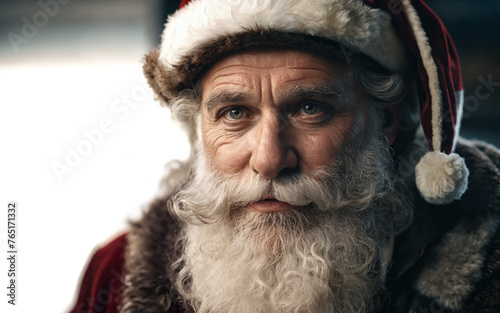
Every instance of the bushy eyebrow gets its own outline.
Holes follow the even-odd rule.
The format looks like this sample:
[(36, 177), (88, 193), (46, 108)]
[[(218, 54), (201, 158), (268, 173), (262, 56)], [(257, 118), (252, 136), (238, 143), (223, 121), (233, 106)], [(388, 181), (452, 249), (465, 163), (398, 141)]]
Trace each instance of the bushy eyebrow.
[[(299, 85), (286, 95), (286, 98), (290, 100), (297, 99), (313, 99), (317, 98), (330, 99), (344, 106), (343, 109), (348, 109), (352, 104), (352, 97), (346, 89), (344, 79), (339, 79), (336, 84), (332, 85), (328, 84), (313, 86), (303, 86)], [(212, 94), (205, 100), (203, 102), (206, 106), (208, 112), (212, 113), (216, 106), (222, 104), (239, 104), (249, 102), (251, 97), (245, 92), (224, 90), (223, 91)]]
[(339, 89), (328, 85), (321, 85), (319, 86), (314, 86), (310, 87), (302, 86), (298, 86), (286, 97), (289, 98), (338, 98), (341, 93)]
[(221, 91), (223, 92), (216, 93), (209, 96), (208, 99), (203, 101), (206, 106), (208, 112), (211, 113), (217, 105), (222, 103), (227, 104), (233, 104), (240, 103), (248, 101), (250, 97), (246, 94), (241, 92), (233, 91)]
[(347, 86), (347, 82), (343, 77), (339, 77), (335, 84), (326, 84), (314, 86), (297, 86), (286, 98), (293, 99), (313, 99), (317, 98), (322, 99), (330, 99), (336, 103), (336, 109), (342, 110), (346, 109), (347, 110), (351, 109), (355, 105), (354, 100), (353, 93)]

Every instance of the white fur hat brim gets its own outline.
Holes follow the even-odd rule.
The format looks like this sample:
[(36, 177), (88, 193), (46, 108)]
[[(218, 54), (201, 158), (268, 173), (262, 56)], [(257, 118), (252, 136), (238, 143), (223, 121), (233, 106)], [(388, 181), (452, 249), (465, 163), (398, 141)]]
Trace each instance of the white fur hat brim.
[(272, 30), (288, 33), (297, 33), (330, 39), (340, 43), (346, 48), (361, 52), (375, 60), (391, 71), (396, 72), (400, 71), (404, 65), (405, 55), (405, 47), (397, 36), (391, 23), (390, 15), (382, 10), (369, 7), (361, 1), (343, 0), (318, 0), (314, 1), (306, 0), (194, 0), (170, 17), (165, 25), (160, 48), (159, 62), (166, 71), (172, 70), (183, 62), (183, 57), (193, 54), (195, 50), (214, 41), (219, 38), (227, 35), (251, 31)]

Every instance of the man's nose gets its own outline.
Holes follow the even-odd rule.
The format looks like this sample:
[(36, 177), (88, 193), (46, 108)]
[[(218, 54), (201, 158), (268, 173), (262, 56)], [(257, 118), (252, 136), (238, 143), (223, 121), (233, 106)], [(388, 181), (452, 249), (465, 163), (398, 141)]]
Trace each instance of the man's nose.
[(293, 138), (291, 138), (285, 121), (281, 120), (280, 116), (277, 114), (271, 117), (267, 117), (258, 122), (252, 143), (252, 154), (250, 160), (250, 165), (252, 169), (263, 177), (269, 179), (277, 177), (283, 169), (296, 169), (298, 165), (298, 160), (293, 144)]

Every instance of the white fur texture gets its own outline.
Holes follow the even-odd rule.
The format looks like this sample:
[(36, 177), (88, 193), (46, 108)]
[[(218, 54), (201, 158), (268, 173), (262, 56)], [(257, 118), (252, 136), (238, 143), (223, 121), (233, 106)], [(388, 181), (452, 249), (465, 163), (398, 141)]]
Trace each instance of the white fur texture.
[(432, 151), (425, 154), (418, 163), (415, 169), (416, 181), (417, 187), (426, 201), (435, 204), (444, 204), (449, 203), (456, 199), (460, 198), (467, 188), (467, 180), (469, 173), (464, 161), (460, 156), (454, 153), (447, 155), (438, 151)]
[(453, 144), (452, 151), (454, 151), (458, 140), (458, 134), (460, 133), (461, 123), (463, 117), (464, 97), (464, 90), (460, 90), (455, 92), (455, 94), (457, 102), (457, 110), (456, 108), (457, 116), (454, 131), (455, 136), (454, 136), (453, 140)]
[(405, 49), (401, 41), (397, 36), (391, 22), (389, 14), (378, 9), (370, 8), (361, 1), (343, 0), (233, 0), (193, 0), (186, 6), (167, 19), (160, 49), (160, 63), (168, 70), (179, 63), (182, 57), (190, 54), (199, 47), (217, 38), (231, 34), (252, 30), (272, 29), (285, 32), (291, 32), (318, 36), (334, 40), (345, 45), (347, 49), (353, 49), (361, 52), (373, 58), (392, 71), (397, 72), (402, 69), (404, 63)]

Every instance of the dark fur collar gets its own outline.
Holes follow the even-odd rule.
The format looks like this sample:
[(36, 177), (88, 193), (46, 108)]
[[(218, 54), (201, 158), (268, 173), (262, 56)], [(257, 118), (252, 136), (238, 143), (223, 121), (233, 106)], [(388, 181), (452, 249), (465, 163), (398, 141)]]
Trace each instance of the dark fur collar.
[(430, 205), (418, 197), (416, 201), (415, 219), (411, 227), (396, 238), (392, 267), (388, 277), (389, 288), (397, 291), (413, 287), (418, 294), (427, 297), (443, 308), (457, 310), (463, 305), (481, 278), (487, 252), (491, 241), (498, 228), (500, 207), (500, 153), (495, 147), (481, 142), (460, 140), (456, 150), (465, 160), (470, 173), (468, 188), (461, 200), (440, 206)]
[(120, 312), (124, 313), (149, 312), (190, 312), (181, 304), (180, 298), (172, 287), (175, 280), (175, 274), (171, 267), (181, 249), (177, 242), (181, 231), (180, 223), (168, 213), (167, 205), (168, 199), (158, 199), (152, 203), (140, 221), (131, 224), (131, 229), (128, 235), (128, 246), (126, 252), (125, 268), (126, 276), (126, 284)]

